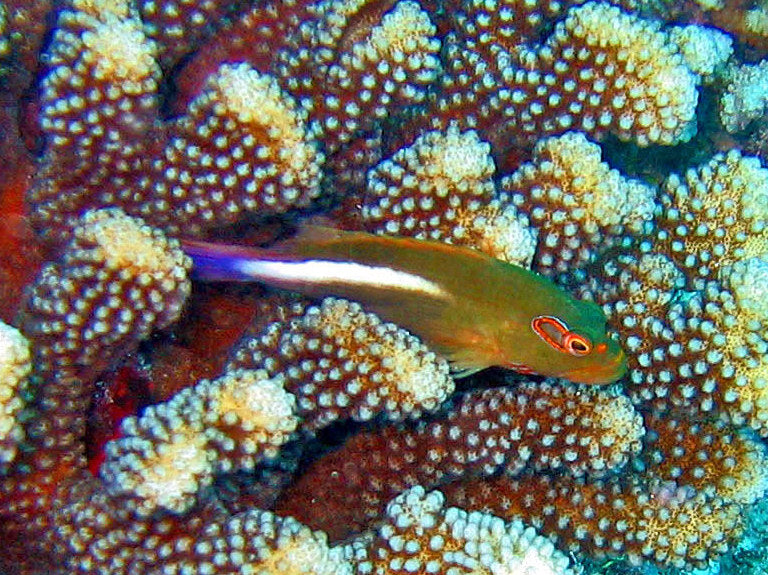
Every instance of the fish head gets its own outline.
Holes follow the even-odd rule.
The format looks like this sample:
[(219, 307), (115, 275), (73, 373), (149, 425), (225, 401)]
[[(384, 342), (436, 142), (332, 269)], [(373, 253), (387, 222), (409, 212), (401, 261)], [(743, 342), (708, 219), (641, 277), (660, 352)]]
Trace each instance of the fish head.
[[(508, 343), (501, 345), (508, 353), (502, 352), (507, 358), (502, 364), (522, 372), (567, 379), (576, 383), (605, 384), (616, 381), (627, 372), (627, 358), (622, 348), (609, 334), (606, 327), (606, 318), (600, 307), (591, 302), (572, 300), (558, 312), (551, 310), (533, 316), (528, 324), (517, 328), (524, 333), (515, 338), (507, 337)], [(516, 361), (515, 357), (525, 357), (524, 361)]]

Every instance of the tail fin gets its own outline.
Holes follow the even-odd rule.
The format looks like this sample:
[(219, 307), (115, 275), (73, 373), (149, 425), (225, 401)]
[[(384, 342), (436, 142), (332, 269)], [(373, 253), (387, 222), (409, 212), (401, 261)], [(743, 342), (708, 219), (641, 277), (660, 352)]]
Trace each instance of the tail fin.
[(247, 263), (262, 259), (266, 251), (258, 248), (226, 245), (193, 240), (181, 240), (182, 250), (193, 260), (192, 279), (204, 281), (220, 281), (239, 282), (254, 281), (254, 276), (247, 271)]

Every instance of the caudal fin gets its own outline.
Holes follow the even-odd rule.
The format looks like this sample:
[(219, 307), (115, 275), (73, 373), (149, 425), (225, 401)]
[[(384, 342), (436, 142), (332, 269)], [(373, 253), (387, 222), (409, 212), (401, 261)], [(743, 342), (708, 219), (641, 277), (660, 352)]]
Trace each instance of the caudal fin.
[(249, 262), (258, 261), (263, 256), (263, 251), (257, 248), (219, 244), (193, 240), (181, 240), (182, 250), (193, 260), (192, 278), (201, 281), (217, 281), (242, 282), (255, 280), (253, 275), (247, 271)]

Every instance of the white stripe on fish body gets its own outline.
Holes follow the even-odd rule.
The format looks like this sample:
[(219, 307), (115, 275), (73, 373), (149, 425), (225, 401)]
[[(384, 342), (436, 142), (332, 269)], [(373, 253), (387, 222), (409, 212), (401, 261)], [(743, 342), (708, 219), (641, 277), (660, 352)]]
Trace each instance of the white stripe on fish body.
[(357, 263), (325, 260), (282, 261), (276, 260), (243, 260), (236, 266), (239, 272), (268, 283), (270, 279), (277, 281), (294, 282), (302, 282), (315, 285), (342, 284), (396, 289), (416, 292), (437, 297), (446, 298), (450, 296), (437, 284), (417, 275), (382, 266), (374, 266)]

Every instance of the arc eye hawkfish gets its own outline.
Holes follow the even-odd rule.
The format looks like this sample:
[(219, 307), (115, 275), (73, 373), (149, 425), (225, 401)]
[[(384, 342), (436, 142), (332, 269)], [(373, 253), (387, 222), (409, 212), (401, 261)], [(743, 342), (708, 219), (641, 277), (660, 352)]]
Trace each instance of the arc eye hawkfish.
[(547, 279), (521, 267), (491, 258), (474, 250), (430, 241), (388, 237), (323, 228), (312, 228), (296, 238), (270, 249), (253, 248), (193, 241), (184, 242), (184, 250), (194, 259), (194, 275), (199, 280), (254, 281), (315, 296), (331, 295), (356, 300), (385, 319), (406, 328), (450, 360), (458, 376), (467, 375), (490, 366), (502, 366), (522, 372), (566, 378), (576, 382), (600, 384), (615, 381), (626, 372), (626, 358), (619, 345), (607, 336), (604, 313), (593, 303), (577, 300)]

